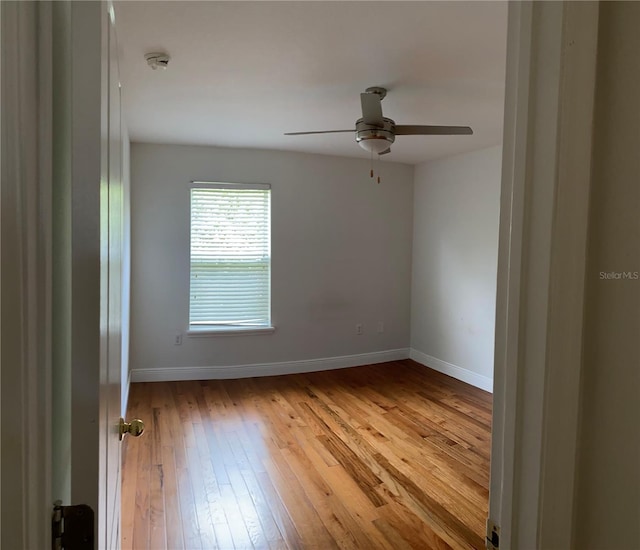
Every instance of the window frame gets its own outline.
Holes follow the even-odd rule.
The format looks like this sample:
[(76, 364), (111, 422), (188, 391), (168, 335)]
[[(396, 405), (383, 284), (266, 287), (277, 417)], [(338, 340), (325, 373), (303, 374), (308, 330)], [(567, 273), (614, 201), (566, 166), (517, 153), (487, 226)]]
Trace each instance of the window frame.
[[(224, 336), (233, 335), (260, 334), (269, 334), (275, 332), (275, 326), (273, 325), (271, 295), (271, 272), (272, 268), (271, 233), (272, 185), (267, 183), (248, 183), (192, 180), (189, 186), (189, 282), (187, 332), (187, 336), (192, 337)], [(193, 189), (232, 189), (255, 190), (267, 190), (269, 199), (267, 228), (269, 247), (268, 294), (268, 322), (264, 324), (246, 325), (222, 324), (211, 324), (193, 325), (191, 319), (192, 281), (192, 265), (191, 248), (193, 215), (192, 208), (192, 193)]]

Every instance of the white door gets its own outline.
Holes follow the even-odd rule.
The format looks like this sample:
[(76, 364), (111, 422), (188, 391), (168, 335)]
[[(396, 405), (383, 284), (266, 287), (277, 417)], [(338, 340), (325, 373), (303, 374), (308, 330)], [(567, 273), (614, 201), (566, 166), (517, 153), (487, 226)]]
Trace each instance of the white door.
[(104, 492), (106, 496), (106, 527), (104, 548), (114, 550), (120, 547), (120, 529), (121, 447), (119, 435), (114, 427), (119, 425), (121, 410), (122, 317), (123, 230), (124, 199), (123, 188), (122, 154), (123, 146), (121, 114), (121, 93), (117, 52), (118, 50), (113, 12), (110, 6), (110, 16), (107, 21), (108, 60), (104, 60), (108, 65), (107, 91), (108, 113), (108, 141), (107, 162), (102, 163), (108, 170), (103, 176), (101, 199), (101, 334), (103, 353), (101, 360), (105, 373), (106, 426), (101, 427), (105, 438), (106, 471)]
[(118, 429), (120, 413), (122, 347), (122, 257), (123, 243), (122, 132), (114, 23), (105, 2), (2, 2), (0, 13), (2, 52), (1, 260), (2, 320), (1, 420), (2, 470), (0, 521), (0, 544), (8, 549), (50, 548), (52, 501), (60, 499), (64, 505), (87, 504), (95, 511), (95, 548), (119, 548), (120, 447)]
[(64, 504), (89, 504), (95, 511), (96, 547), (109, 550), (119, 548), (120, 502), (120, 445), (118, 428), (121, 410), (123, 202), (121, 107), (114, 20), (111, 6), (104, 2), (53, 2), (53, 113), (54, 143), (52, 308), (54, 321), (52, 339), (53, 355), (52, 398), (54, 414), (52, 445), (52, 476), (53, 498), (62, 500)]

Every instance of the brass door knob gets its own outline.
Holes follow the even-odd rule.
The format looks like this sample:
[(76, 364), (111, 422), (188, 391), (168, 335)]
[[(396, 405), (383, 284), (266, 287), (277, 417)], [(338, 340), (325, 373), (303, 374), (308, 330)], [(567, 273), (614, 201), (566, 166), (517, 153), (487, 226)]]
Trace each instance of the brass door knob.
[(144, 422), (139, 419), (134, 419), (129, 423), (125, 422), (123, 418), (120, 418), (119, 429), (119, 439), (122, 440), (125, 434), (129, 434), (135, 437), (139, 437), (144, 431)]

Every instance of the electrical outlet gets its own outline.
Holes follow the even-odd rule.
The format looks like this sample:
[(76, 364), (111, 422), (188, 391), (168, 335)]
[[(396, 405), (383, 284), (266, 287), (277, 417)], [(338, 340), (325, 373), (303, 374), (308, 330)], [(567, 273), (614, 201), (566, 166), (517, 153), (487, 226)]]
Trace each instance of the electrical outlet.
[(380, 320), (377, 325), (377, 332), (380, 333), (384, 333), (384, 321)]
[(356, 335), (363, 335), (363, 325), (359, 323), (357, 324), (356, 325)]
[(177, 333), (174, 338), (174, 345), (182, 345), (182, 335), (181, 333)]

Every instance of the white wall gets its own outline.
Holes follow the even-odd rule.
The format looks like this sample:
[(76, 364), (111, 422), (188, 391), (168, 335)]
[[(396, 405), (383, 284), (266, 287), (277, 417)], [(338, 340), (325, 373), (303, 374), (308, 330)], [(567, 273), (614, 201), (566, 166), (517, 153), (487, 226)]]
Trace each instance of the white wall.
[[(189, 146), (157, 145), (133, 143), (131, 152), (132, 264), (131, 311), (131, 368), (134, 381), (150, 377), (140, 375), (138, 369), (246, 365), (316, 359), (409, 348), (413, 179), (413, 166), (383, 162), (379, 165), (384, 181), (379, 185), (369, 178), (369, 162), (364, 160), (284, 152)], [(191, 180), (270, 183), (272, 187), (272, 319), (277, 329), (274, 334), (185, 338), (182, 345), (174, 345), (174, 335), (187, 330), (189, 283), (189, 184)], [(356, 322), (364, 324), (364, 335), (355, 335)], [(378, 321), (384, 321), (384, 333), (376, 332)]]
[(640, 272), (640, 130), (640, 111), (637, 104), (640, 93), (640, 65), (637, 58), (640, 47), (640, 3), (606, 2), (601, 4), (594, 128), (587, 271), (586, 276), (582, 402), (574, 531), (576, 549), (628, 549), (640, 547), (640, 436), (638, 405), (640, 394), (640, 279), (602, 278), (601, 273)]
[(500, 185), (501, 173), (501, 147), (499, 146), (419, 165), (415, 169), (411, 332), (411, 358), (486, 390), (492, 391)]

